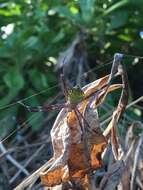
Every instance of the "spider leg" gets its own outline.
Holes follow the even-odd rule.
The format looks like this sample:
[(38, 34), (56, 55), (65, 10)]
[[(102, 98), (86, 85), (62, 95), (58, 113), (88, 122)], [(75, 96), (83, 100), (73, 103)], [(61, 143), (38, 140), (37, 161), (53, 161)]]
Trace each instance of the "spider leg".
[(87, 127), (87, 130), (92, 133), (94, 132), (98, 134), (99, 135), (101, 135), (101, 133), (100, 133), (95, 129), (96, 130), (92, 130), (91, 131), (90, 126), (88, 122), (78, 109), (77, 107), (75, 110), (78, 114), (79, 115), (78, 117), (79, 119), (79, 116), (82, 118)]
[(58, 104), (52, 105), (38, 106), (33, 106), (35, 107), (26, 105), (22, 102), (20, 100), (18, 103), (22, 105), (24, 107), (30, 112), (46, 112), (52, 110), (58, 109), (62, 109), (63, 108), (67, 106), (64, 104)]
[(79, 123), (80, 128), (81, 127), (83, 134), (83, 140), (84, 146), (85, 152), (84, 150), (85, 154), (86, 162), (88, 165), (89, 168), (90, 166), (90, 162), (89, 164), (90, 159), (90, 155), (87, 141), (85, 128), (84, 127), (82, 124), (79, 113), (81, 112), (76, 108), (75, 107), (74, 111)]
[(62, 85), (62, 87), (65, 97), (66, 102), (68, 99), (68, 89), (64, 76), (63, 72), (60, 76)]
[(83, 132), (84, 134), (84, 128), (81, 121), (79, 113), (80, 111), (76, 108), (74, 108), (74, 111), (76, 116), (78, 120), (79, 126), (80, 124), (81, 129)]

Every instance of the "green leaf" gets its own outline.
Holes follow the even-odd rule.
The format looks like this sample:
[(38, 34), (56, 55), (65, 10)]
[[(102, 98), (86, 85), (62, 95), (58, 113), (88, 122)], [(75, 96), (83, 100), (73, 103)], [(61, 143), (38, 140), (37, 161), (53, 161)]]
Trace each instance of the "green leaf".
[(131, 0), (121, 0), (111, 6), (104, 12), (104, 16), (105, 16), (112, 13), (113, 12), (117, 11), (116, 10), (121, 8), (122, 7), (126, 6), (130, 1)]
[(128, 12), (126, 11), (119, 11), (115, 13), (111, 16), (111, 24), (110, 22), (111, 26), (111, 29), (115, 29), (123, 26), (127, 23), (128, 19)]
[(14, 89), (10, 89), (3, 98), (0, 99), (0, 107), (1, 109), (7, 105), (8, 103), (9, 105), (9, 102), (17, 96), (18, 92), (18, 90)]
[(129, 115), (130, 119), (131, 117), (133, 121), (136, 120), (137, 120), (137, 121), (141, 119), (141, 116), (140, 116), (134, 112), (134, 108), (129, 108), (131, 109), (126, 111), (127, 115)]
[(86, 23), (90, 22), (93, 17), (95, 8), (95, 0), (79, 0), (79, 3), (81, 11), (83, 21)]
[(78, 13), (76, 14), (71, 11), (71, 10), (64, 6), (59, 6), (53, 9), (53, 10), (60, 14), (60, 16), (62, 16), (70, 20), (80, 21), (79, 20), (79, 14)]
[(131, 42), (133, 40), (132, 37), (126, 34), (121, 34), (117, 36), (119, 37), (118, 38), (122, 40), (127, 42)]
[(15, 66), (14, 68), (9, 71), (9, 72), (4, 75), (3, 79), (5, 83), (7, 86), (8, 87), (11, 89), (15, 89), (19, 90), (23, 88), (24, 84), (24, 80), (22, 76), (19, 71), (20, 70), (15, 69)]
[(33, 114), (28, 113), (29, 123), (32, 127), (33, 130), (35, 131), (39, 130), (42, 126), (44, 119), (43, 113), (39, 113), (41, 112), (37, 113), (31, 113)]
[(35, 48), (37, 45), (39, 41), (39, 39), (35, 36), (30, 36), (25, 42), (24, 44), (25, 48)]
[(31, 80), (32, 83), (37, 90), (43, 90), (43, 89), (48, 87), (48, 83), (47, 80), (46, 75), (45, 75), (39, 71), (35, 69), (33, 69), (29, 71), (29, 76)]
[(53, 40), (53, 43), (57, 43), (58, 42), (64, 38), (65, 34), (63, 29), (61, 29), (58, 34), (57, 34)]
[(143, 1), (141, 0), (130, 0), (130, 4), (131, 3), (134, 5), (141, 6), (142, 8), (143, 3), (142, 5)]
[(3, 47), (0, 47), (0, 58), (11, 58), (13, 56), (13, 52), (9, 50), (9, 47), (8, 49), (6, 45), (6, 48), (3, 44)]

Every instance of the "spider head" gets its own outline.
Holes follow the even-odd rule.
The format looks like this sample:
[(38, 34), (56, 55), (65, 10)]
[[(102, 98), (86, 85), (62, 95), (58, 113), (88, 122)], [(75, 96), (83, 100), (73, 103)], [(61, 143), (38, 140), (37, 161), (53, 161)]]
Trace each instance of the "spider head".
[(69, 89), (68, 96), (69, 102), (74, 105), (76, 105), (82, 101), (84, 97), (84, 93), (79, 86), (77, 86), (73, 87), (70, 91)]

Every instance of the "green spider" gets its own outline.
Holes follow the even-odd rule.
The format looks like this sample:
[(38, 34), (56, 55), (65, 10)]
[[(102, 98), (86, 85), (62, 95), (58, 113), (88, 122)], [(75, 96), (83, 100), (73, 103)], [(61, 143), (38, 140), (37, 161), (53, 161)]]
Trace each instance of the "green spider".
[[(18, 102), (22, 105), (28, 109), (28, 111), (33, 112), (46, 112), (52, 109), (52, 110), (56, 109), (60, 109), (66, 107), (64, 108), (69, 108), (71, 110), (75, 108), (78, 104), (84, 100), (85, 95), (81, 88), (78, 86), (76, 86), (69, 90), (66, 90), (65, 97), (67, 101), (65, 103), (61, 104), (50, 105), (38, 106), (34, 107), (28, 106), (22, 103), (23, 102)], [(65, 89), (64, 90), (65, 92)]]
[(78, 120), (80, 121), (80, 116), (84, 121), (88, 125), (84, 117), (80, 112), (77, 107), (78, 104), (86, 99), (88, 99), (91, 97), (95, 96), (104, 89), (105, 91), (106, 92), (111, 84), (112, 79), (114, 78), (116, 73), (117, 73), (118, 67), (119, 64), (123, 57), (123, 54), (117, 54), (119, 53), (115, 54), (113, 64), (111, 71), (111, 73), (107, 85), (88, 96), (85, 96), (84, 92), (82, 90), (79, 86), (76, 86), (69, 90), (66, 83), (64, 79), (64, 75), (62, 73), (61, 76), (62, 86), (65, 97), (65, 103), (61, 104), (50, 105), (38, 106), (34, 107), (28, 106), (24, 104), (20, 101), (18, 102), (22, 105), (27, 108), (28, 111), (33, 112), (48, 112), (49, 110), (53, 110), (57, 109), (61, 110), (63, 108), (68, 108), (68, 111), (74, 111), (76, 115)]
[(78, 86), (73, 87), (71, 90), (68, 91), (68, 102), (72, 105), (76, 106), (78, 104), (84, 99), (85, 95), (81, 88)]

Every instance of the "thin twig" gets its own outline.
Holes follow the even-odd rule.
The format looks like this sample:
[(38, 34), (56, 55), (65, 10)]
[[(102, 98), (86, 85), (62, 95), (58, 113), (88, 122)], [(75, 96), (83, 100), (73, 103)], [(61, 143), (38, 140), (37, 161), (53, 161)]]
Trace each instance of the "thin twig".
[[(27, 160), (23, 167), (25, 167), (23, 168), (27, 167), (30, 163), (39, 153), (45, 146), (46, 145), (42, 145), (31, 157)], [(22, 172), (20, 168), (19, 171), (11, 178), (9, 182), (10, 184), (14, 182), (20, 174)]]
[(16, 146), (13, 148), (7, 149), (6, 152), (0, 154), (0, 159), (8, 154), (12, 153), (13, 152), (17, 152), (15, 151), (19, 152), (17, 151), (22, 151), (28, 148), (36, 148), (41, 145), (49, 143), (51, 141), (49, 138), (48, 140), (41, 142), (39, 142), (35, 143), (22, 146)]
[(129, 149), (125, 155), (124, 154), (122, 159), (125, 161), (123, 162), (127, 162), (128, 159), (132, 151), (133, 151), (133, 147), (135, 146), (136, 140), (134, 139), (131, 144), (129, 148)]
[[(8, 155), (10, 154), (6, 155), (7, 160), (9, 160), (13, 165), (19, 169), (27, 176), (29, 175), (28, 169), (27, 171), (21, 164), (20, 164), (10, 155)], [(1, 149), (2, 153), (6, 153), (7, 151), (5, 147), (4, 146), (0, 140), (0, 151)]]
[(52, 159), (48, 161), (37, 170), (27, 178), (21, 182), (18, 186), (13, 189), (16, 190), (23, 190), (31, 184), (33, 183), (34, 180), (35, 182), (35, 179), (38, 179), (40, 175), (40, 173), (45, 171), (45, 170), (51, 166), (53, 160)]
[(137, 175), (136, 180), (136, 182), (140, 188), (142, 190), (143, 190), (143, 185), (139, 177)]

